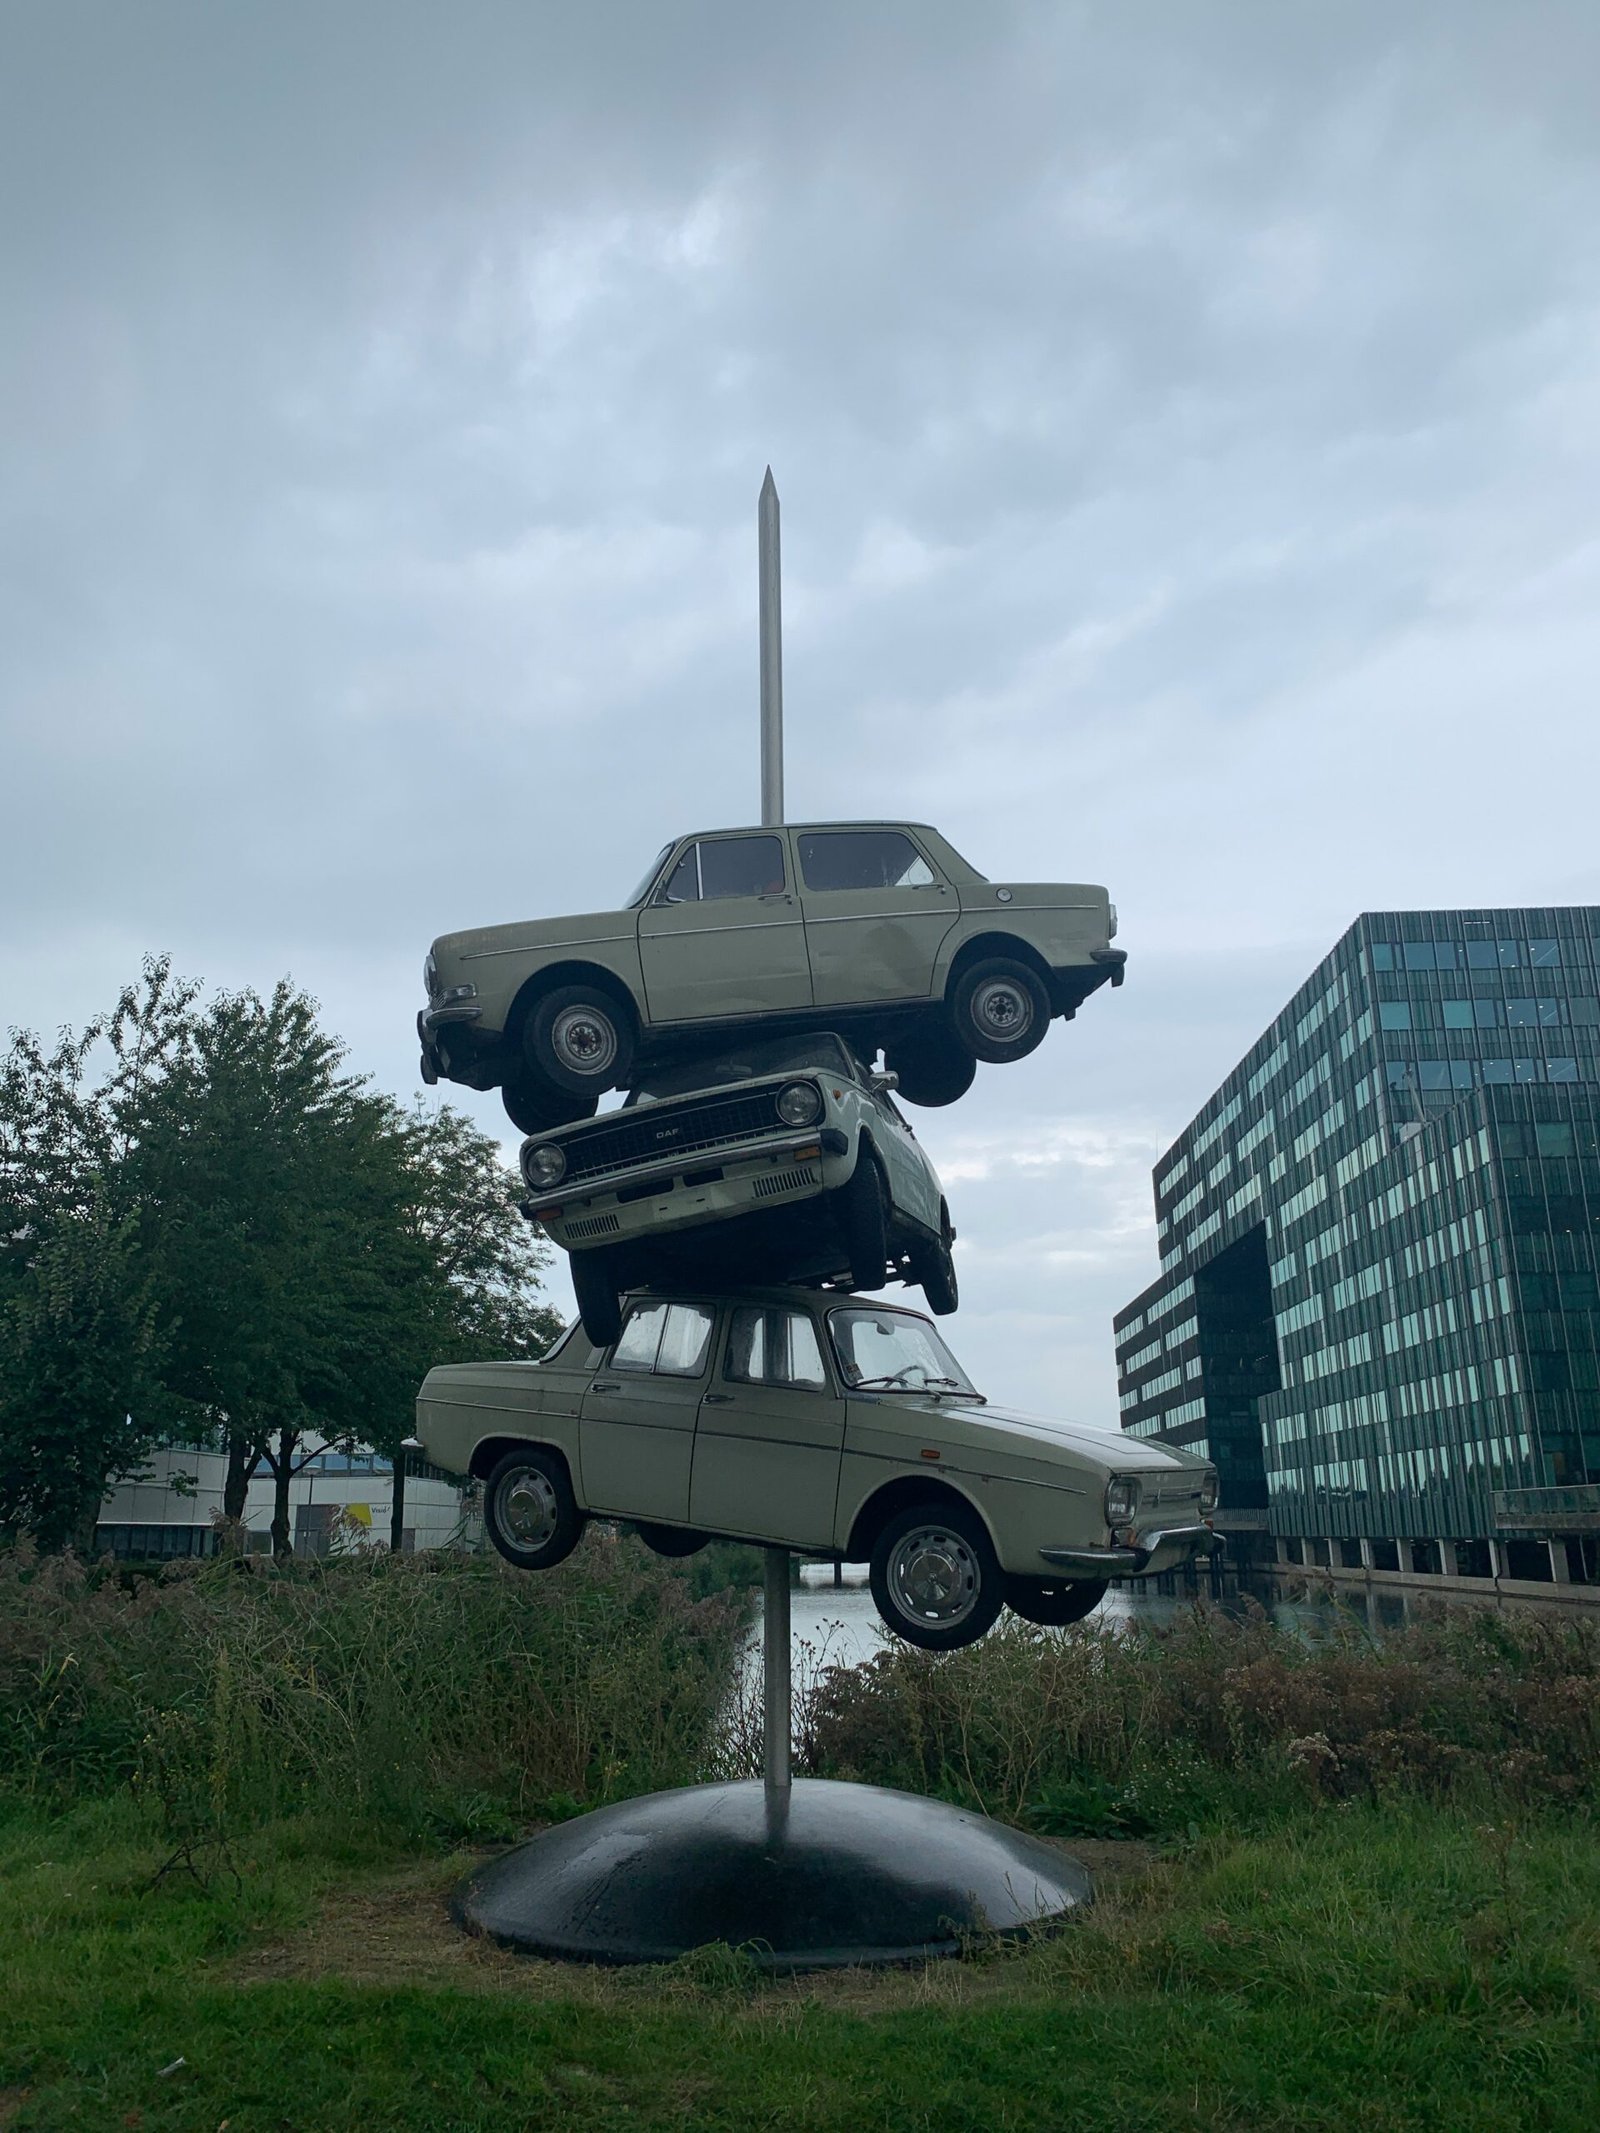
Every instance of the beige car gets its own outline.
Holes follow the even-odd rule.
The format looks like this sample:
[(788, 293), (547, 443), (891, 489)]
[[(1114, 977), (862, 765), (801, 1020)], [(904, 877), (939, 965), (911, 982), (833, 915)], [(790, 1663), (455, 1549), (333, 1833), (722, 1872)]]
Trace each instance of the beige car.
[(686, 1556), (716, 1535), (828, 1558), (870, 1561), (873, 1596), (888, 1628), (925, 1649), (954, 1649), (984, 1635), (1004, 1605), (1042, 1625), (1076, 1622), (1098, 1605), (1110, 1579), (1158, 1574), (1215, 1551), (1216, 1469), (1199, 1457), (1152, 1443), (992, 1407), (972, 1385), (928, 1318), (876, 1300), (779, 1288), (733, 1292), (647, 1291), (631, 1297), (619, 1340), (600, 1350), (575, 1326), (543, 1361), (439, 1366), (419, 1394), (417, 1432), (434, 1464), (483, 1482), (487, 1529), (498, 1551), (519, 1567), (545, 1569), (571, 1553), (589, 1515), (630, 1520), (658, 1553)]
[(837, 1028), (870, 1057), (881, 1045), (906, 1099), (923, 1105), (955, 1102), (970, 1086), (977, 1062), (1021, 1059), (1041, 1042), (1052, 1016), (1069, 1017), (1096, 986), (1120, 982), (1126, 955), (1111, 945), (1117, 922), (1102, 886), (986, 881), (934, 829), (918, 824), (858, 822), (694, 833), (663, 848), (623, 910), (448, 933), (436, 940), (423, 968), (428, 1003), (419, 1015), (423, 1078), (501, 1088), (508, 1115), (529, 1134), (593, 1113), (604, 1090), (629, 1086), (639, 1063), (667, 1058), (734, 1025)]

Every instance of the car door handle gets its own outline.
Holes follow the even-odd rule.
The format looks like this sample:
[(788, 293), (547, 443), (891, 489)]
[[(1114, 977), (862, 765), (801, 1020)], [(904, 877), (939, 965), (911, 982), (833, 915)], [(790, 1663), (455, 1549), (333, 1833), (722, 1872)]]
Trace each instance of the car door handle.
[(619, 1381), (600, 1381), (592, 1385), (591, 1390), (598, 1393), (613, 1392), (620, 1389)]
[(733, 1396), (715, 1392), (710, 1392), (703, 1396), (702, 1405), (720, 1405), (733, 1403)]

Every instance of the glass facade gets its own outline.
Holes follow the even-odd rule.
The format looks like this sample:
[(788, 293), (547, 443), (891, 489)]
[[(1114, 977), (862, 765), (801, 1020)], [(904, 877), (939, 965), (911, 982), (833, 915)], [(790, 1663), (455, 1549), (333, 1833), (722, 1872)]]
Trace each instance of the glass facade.
[(1162, 1277), (1115, 1317), (1123, 1427), (1207, 1451), (1218, 1465), (1225, 1507), (1261, 1510), (1278, 1536), (1387, 1542), (1439, 1538), (1470, 1544), (1536, 1528), (1541, 1492), (1561, 1492), (1582, 1532), (1590, 1503), (1600, 1526), (1600, 971), (1600, 908), (1366, 914), (1348, 931), (1154, 1170)]

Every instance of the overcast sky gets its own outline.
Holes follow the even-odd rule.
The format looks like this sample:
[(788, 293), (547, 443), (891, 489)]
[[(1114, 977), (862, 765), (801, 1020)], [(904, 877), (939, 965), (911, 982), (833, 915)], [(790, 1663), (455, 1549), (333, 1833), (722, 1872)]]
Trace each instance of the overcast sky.
[[(952, 1193), (964, 1302), (952, 1343), (991, 1393), (1110, 1425), (1116, 1412), (1109, 1315), (1157, 1272), (1148, 1169), (1335, 936), (1365, 907), (1599, 901), (1600, 8), (1549, 4), (1120, 4), (585, 5), (15, 0), (0, 9), (0, 911), (0, 1024), (81, 1023), (156, 949), (213, 984), (302, 982), (382, 1086), (412, 1094), (421, 956), (446, 928), (614, 906), (668, 835), (757, 812), (754, 500), (768, 459), (783, 495), (790, 814), (928, 818), (988, 874), (1108, 883), (1130, 971), (1020, 1068), (987, 1068), (959, 1108), (914, 1114)], [(500, 1131), (497, 1098), (461, 1099)]]

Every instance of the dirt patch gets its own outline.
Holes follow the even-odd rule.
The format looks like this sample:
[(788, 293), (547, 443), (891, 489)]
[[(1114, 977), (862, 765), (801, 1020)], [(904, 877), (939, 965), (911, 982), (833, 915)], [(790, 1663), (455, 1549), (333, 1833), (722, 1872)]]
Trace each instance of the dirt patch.
[(31, 2091), (24, 2088), (0, 2088), (0, 2133), (11, 2126), (22, 2107), (28, 2101)]
[[(724, 1998), (730, 1993), (777, 2012), (800, 2001), (883, 2010), (933, 1997), (953, 2000), (979, 1996), (1001, 1985), (1010, 1966), (941, 1962), (897, 1970), (824, 1972), (739, 1986), (737, 1967), (719, 1984), (692, 1958), (684, 1965), (617, 1970), (516, 1955), (457, 1928), (447, 1912), (449, 1892), (478, 1859), (446, 1861), (430, 1860), (328, 1897), (315, 1920), (284, 1940), (251, 1951), (228, 1964), (228, 1975), (243, 1985), (334, 1977), (361, 1986), (415, 1985), (506, 1993), (533, 2000), (572, 1999), (609, 2004), (646, 1997)], [(1148, 1876), (1154, 1856), (1151, 1846), (1137, 1842), (1083, 1839), (1060, 1847), (1090, 1870), (1098, 1893), (1109, 1903)], [(7, 2123), (5, 2093), (0, 2091), (0, 2133)]]

